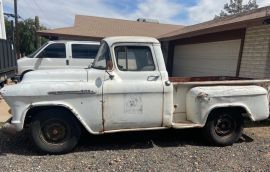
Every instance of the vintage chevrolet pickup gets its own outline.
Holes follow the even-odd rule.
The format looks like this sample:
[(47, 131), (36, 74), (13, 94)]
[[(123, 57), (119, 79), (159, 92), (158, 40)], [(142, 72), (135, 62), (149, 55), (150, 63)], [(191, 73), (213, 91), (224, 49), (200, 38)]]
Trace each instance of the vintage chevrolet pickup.
[(154, 130), (172, 128), (179, 129), (196, 127), (201, 128), (207, 140), (212, 144), (222, 146), (231, 145), (239, 139), (242, 133), (244, 119), (255, 121), (263, 120), (269, 117), (269, 105), (268, 92), (269, 80), (248, 80), (231, 77), (207, 77), (187, 78), (179, 77), (169, 78), (166, 69), (160, 45), (156, 39), (143, 37), (111, 37), (103, 40), (95, 61), (87, 69), (62, 69), (35, 71), (27, 73), (21, 83), (1, 88), (1, 94), (10, 106), (13, 117), (9, 124), (5, 125), (8, 130), (12, 128), (20, 132), (26, 127), (30, 127), (31, 135), (34, 142), (41, 151), (54, 154), (69, 152), (75, 147), (81, 135), (81, 131), (85, 129), (92, 134), (100, 134), (127, 131)]

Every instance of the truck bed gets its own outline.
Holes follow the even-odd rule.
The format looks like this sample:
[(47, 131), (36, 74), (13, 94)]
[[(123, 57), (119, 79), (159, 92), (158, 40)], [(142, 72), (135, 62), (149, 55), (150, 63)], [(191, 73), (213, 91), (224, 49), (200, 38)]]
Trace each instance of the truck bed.
[(179, 82), (177, 83), (184, 82), (198, 82), (215, 81), (230, 81), (235, 80), (233, 81), (238, 80), (253, 80), (250, 78), (235, 77), (225, 76), (205, 76), (203, 77), (171, 77), (168, 79), (172, 82)]
[(174, 88), (173, 93), (173, 102), (175, 106), (175, 110), (173, 116), (173, 122), (176, 124), (180, 124), (184, 122), (182, 121), (187, 121), (186, 106), (186, 96), (189, 90), (194, 87), (201, 86), (216, 86), (229, 85), (233, 86), (242, 85), (257, 85), (263, 87), (268, 90), (268, 91), (270, 95), (270, 80), (264, 79), (260, 79), (242, 78), (238, 77), (220, 76), (210, 76), (206, 77), (170, 77), (169, 79), (173, 85)]
[(266, 79), (256, 79), (239, 77), (223, 76), (206, 76), (202, 77), (170, 77), (169, 79), (173, 84), (174, 85), (214, 85), (218, 84), (229, 85), (241, 85), (252, 84), (259, 85), (265, 83), (269, 83), (266, 85), (270, 85), (270, 80)]

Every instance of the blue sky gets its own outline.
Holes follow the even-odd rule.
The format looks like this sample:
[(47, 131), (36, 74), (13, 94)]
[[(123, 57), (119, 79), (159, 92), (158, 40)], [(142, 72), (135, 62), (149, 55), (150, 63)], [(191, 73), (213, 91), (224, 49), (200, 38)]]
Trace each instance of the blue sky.
[[(163, 23), (167, 23), (189, 25), (198, 23), (213, 19), (214, 16), (220, 12), (224, 5), (224, 4), (230, 0), (53, 0), (18, 0), (18, 12), (21, 17), (25, 19), (30, 17), (33, 18), (38, 15), (42, 24), (50, 28), (55, 28), (72, 26), (74, 21), (74, 16), (77, 14), (95, 16), (124, 19), (135, 20), (138, 18), (146, 18), (157, 19)], [(13, 0), (3, 0), (4, 7), (4, 11), (11, 13), (13, 12)], [(270, 5), (270, 0), (256, 0), (260, 7)], [(248, 0), (244, 0), (245, 4)]]

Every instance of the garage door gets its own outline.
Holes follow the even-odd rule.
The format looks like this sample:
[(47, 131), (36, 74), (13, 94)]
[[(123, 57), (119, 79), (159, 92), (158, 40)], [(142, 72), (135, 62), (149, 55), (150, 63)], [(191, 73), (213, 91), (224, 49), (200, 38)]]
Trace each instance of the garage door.
[(218, 42), (204, 43), (197, 44), (181, 45), (175, 46), (173, 70), (173, 76), (236, 76), (237, 65), (240, 48), (241, 40), (220, 41)]

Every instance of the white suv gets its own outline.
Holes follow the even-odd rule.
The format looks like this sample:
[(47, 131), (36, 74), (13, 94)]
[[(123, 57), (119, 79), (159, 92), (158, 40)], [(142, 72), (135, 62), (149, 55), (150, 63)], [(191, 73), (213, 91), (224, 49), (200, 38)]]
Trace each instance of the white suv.
[(73, 68), (84, 68), (90, 65), (93, 61), (98, 51), (100, 44), (99, 42), (79, 41), (49, 41), (38, 49), (33, 53), (29, 55), (18, 60), (18, 67), (17, 78), (21, 80), (23, 78), (24, 74), (30, 71), (44, 69), (50, 69)]

